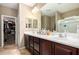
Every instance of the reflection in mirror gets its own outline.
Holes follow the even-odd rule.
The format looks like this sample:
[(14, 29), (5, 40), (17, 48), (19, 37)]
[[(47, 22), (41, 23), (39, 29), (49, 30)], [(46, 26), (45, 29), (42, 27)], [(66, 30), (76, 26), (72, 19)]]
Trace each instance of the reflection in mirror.
[(38, 22), (35, 18), (33, 21), (33, 28), (38, 28)]
[(30, 19), (28, 19), (28, 28), (32, 28), (32, 20)]
[(32, 19), (28, 18), (27, 19), (26, 24), (26, 28), (32, 28)]
[[(76, 18), (74, 19), (74, 17), (73, 16), (78, 16), (79, 17), (79, 5), (76, 3), (74, 4), (74, 3), (69, 3), (69, 4), (65, 3), (64, 4), (59, 4), (57, 3), (57, 4), (53, 4), (53, 3), (50, 4), (50, 3), (45, 5), (45, 6), (42, 7), (41, 12), (42, 12), (42, 17), (41, 17), (41, 30), (43, 28), (47, 30), (53, 31), (54, 29), (55, 31), (63, 32), (67, 30), (68, 32), (73, 32), (73, 33), (76, 33), (78, 31), (77, 26), (78, 26), (77, 24), (78, 24), (78, 21), (76, 22), (76, 21), (74, 21), (72, 22), (72, 21), (69, 21), (70, 20), (74, 19), (75, 20)], [(69, 22), (66, 23), (65, 21), (61, 22), (60, 24), (57, 23), (59, 20), (64, 20), (67, 19), (68, 17), (69, 19), (67, 21), (69, 21)], [(70, 6), (75, 6), (70, 8)], [(56, 6), (55, 8), (54, 6)], [(72, 19), (70, 19), (70, 18), (72, 18)], [(69, 18), (69, 17), (71, 17)], [(61, 7), (60, 7), (61, 6)], [(76, 8), (75, 8), (76, 7)], [(49, 20), (49, 21), (48, 21)]]
[(72, 17), (66, 18), (62, 20), (59, 20), (58, 23), (58, 27), (57, 25), (58, 29), (57, 28), (58, 32), (66, 32), (64, 31), (72, 33), (77, 33), (77, 32), (79, 29), (78, 30), (79, 22), (79, 16), (74, 16)]
[(41, 18), (41, 29), (51, 30), (50, 31), (56, 30), (55, 20), (55, 16), (49, 16), (43, 15)]
[(26, 22), (26, 28), (31, 29), (37, 29), (38, 27), (38, 21), (39, 20), (35, 19), (28, 18)]

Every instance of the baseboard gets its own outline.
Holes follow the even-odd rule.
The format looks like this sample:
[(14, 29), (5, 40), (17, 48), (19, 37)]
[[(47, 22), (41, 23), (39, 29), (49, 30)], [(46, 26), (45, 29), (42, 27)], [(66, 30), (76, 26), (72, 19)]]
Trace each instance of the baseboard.
[(21, 47), (18, 49), (25, 49), (25, 46)]
[(2, 48), (4, 47), (0, 47), (0, 49)]
[(0, 48), (4, 48), (4, 46), (0, 46)]

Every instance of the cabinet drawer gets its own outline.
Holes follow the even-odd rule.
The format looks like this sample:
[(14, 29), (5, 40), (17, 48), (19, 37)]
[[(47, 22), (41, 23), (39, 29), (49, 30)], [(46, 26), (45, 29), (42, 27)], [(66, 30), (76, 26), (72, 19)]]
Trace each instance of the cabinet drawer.
[(30, 46), (29, 50), (31, 53), (32, 55), (33, 53), (33, 47)]
[(38, 51), (39, 52), (40, 52), (40, 48), (39, 44), (34, 43), (34, 49)]
[(24, 40), (25, 48), (29, 49), (29, 42), (28, 35), (24, 35)]
[(41, 41), (40, 46), (40, 54), (45, 55), (51, 55), (51, 42), (43, 39), (41, 39), (40, 43)]
[(39, 55), (40, 53), (38, 51), (34, 50), (33, 54), (35, 55)]
[(40, 43), (40, 39), (35, 37), (34, 38), (34, 42), (38, 44)]
[(56, 43), (55, 44), (55, 55), (76, 55), (76, 51), (77, 52), (76, 48), (75, 48), (68, 46)]
[(77, 49), (77, 55), (79, 55), (79, 49)]
[(55, 53), (55, 43), (53, 41), (51, 44), (51, 54), (54, 55)]
[(33, 39), (30, 39), (30, 43), (29, 41), (30, 44), (29, 44), (32, 48), (33, 46)]

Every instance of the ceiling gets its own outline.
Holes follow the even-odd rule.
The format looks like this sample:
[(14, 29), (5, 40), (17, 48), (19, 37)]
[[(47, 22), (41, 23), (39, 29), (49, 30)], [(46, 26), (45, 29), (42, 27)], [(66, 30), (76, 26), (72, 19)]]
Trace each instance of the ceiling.
[(37, 4), (35, 3), (22, 3), (30, 7), (32, 7)]
[(0, 3), (1, 6), (10, 7), (8, 8), (18, 9), (18, 3)]
[[(32, 8), (36, 7), (40, 9), (41, 7), (45, 5), (45, 3), (22, 3)], [(0, 3), (1, 6), (10, 7), (8, 8), (18, 9), (18, 3)]]
[[(77, 8), (79, 8), (79, 3), (23, 3), (25, 4), (32, 8), (36, 7), (40, 9), (42, 13), (42, 14), (50, 16), (52, 15), (52, 16), (57, 12), (63, 13), (71, 10)], [(0, 3), (0, 5), (4, 6), (15, 9), (18, 9), (18, 3)]]
[(39, 9), (43, 7), (46, 3), (22, 3), (32, 8), (37, 7)]
[(50, 16), (52, 15), (53, 16), (58, 10), (58, 12), (63, 13), (71, 10), (77, 8), (79, 8), (79, 3), (48, 3), (41, 8), (42, 14)]

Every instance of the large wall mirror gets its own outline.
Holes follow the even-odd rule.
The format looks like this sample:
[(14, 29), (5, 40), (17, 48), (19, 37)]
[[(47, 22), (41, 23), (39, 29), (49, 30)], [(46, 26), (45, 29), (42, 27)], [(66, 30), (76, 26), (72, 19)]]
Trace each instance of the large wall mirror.
[(26, 28), (31, 29), (37, 29), (38, 27), (38, 20), (36, 19), (27, 18), (26, 21)]

